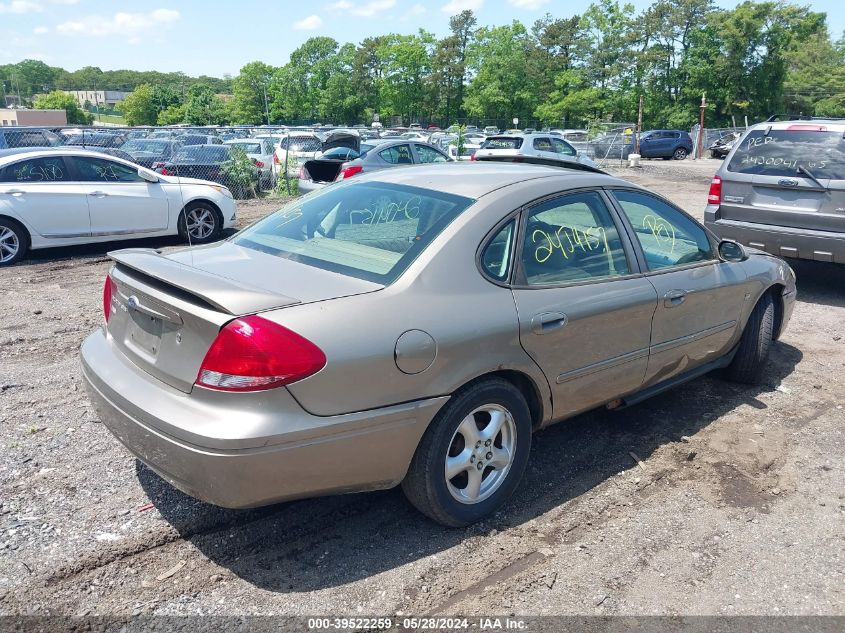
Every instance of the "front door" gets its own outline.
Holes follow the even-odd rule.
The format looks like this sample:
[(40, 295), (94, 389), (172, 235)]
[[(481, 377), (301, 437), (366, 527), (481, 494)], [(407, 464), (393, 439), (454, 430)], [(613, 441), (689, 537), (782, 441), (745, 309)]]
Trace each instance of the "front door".
[(12, 211), (10, 215), (19, 217), (40, 235), (49, 238), (69, 238), (90, 236), (89, 212), (85, 195), (78, 183), (72, 182), (65, 160), (62, 156), (49, 156), (20, 161), (6, 166), (0, 176), (0, 210), (5, 206)]
[(138, 175), (137, 168), (105, 158), (83, 157), (77, 156), (72, 158), (76, 169), (76, 177), (84, 187), (90, 212), (92, 236), (140, 234), (167, 230), (169, 216), (168, 199), (160, 184), (148, 182)]
[(645, 380), (645, 386), (656, 383), (717, 358), (727, 353), (736, 335), (742, 309), (751, 288), (741, 265), (721, 261), (705, 230), (680, 210), (655, 196), (639, 191), (617, 190), (612, 193), (630, 224), (644, 255), (648, 281), (654, 286), (658, 301), (653, 323), (648, 368)]
[(626, 246), (602, 194), (594, 190), (561, 195), (538, 204), (526, 212), (520, 260), (514, 292), (520, 323), (520, 339), (524, 348), (545, 373), (552, 388), (554, 417), (560, 418), (589, 409), (640, 388), (646, 370), (651, 324), (657, 301), (656, 290), (636, 269), (630, 246)]

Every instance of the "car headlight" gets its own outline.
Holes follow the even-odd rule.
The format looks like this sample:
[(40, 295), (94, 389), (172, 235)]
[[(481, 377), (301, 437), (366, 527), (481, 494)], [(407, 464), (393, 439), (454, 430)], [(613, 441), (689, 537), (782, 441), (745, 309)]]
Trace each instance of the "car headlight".
[(227, 187), (219, 185), (211, 185), (211, 188), (215, 190), (219, 193), (227, 197), (233, 198), (231, 191)]

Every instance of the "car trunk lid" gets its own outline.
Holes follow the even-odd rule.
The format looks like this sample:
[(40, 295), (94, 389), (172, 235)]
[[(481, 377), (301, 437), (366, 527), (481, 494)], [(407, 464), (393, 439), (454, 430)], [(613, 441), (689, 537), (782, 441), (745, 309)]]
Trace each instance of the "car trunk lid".
[(192, 389), (204, 357), (222, 327), (237, 316), (379, 290), (381, 285), (333, 273), (225, 242), (166, 254), (150, 249), (126, 249), (109, 254), (116, 264), (111, 273), (114, 284), (111, 313), (106, 327), (116, 346), (138, 367), (174, 388), (187, 393)]

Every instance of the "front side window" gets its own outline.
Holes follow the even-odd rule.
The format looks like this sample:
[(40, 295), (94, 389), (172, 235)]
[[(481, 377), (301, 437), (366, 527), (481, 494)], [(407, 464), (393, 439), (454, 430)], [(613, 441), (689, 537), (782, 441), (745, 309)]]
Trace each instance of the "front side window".
[(704, 229), (687, 216), (664, 201), (643, 193), (631, 191), (615, 191), (614, 195), (633, 227), (644, 254), (649, 269), (654, 270), (715, 259), (712, 246)]
[(806, 170), (818, 179), (845, 180), (845, 139), (842, 132), (810, 130), (802, 129), (770, 130), (768, 135), (764, 129), (752, 131), (739, 143), (727, 169), (732, 172), (747, 174), (762, 174), (783, 177), (807, 177)]
[(568, 143), (560, 139), (552, 138), (551, 141), (555, 152), (565, 155), (574, 157), (578, 154), (575, 149)]
[(4, 182), (17, 183), (38, 183), (61, 182), (70, 180), (67, 175), (63, 158), (57, 156), (32, 159), (12, 164), (6, 167), (0, 180)]
[(379, 152), (379, 156), (387, 162), (393, 164), (413, 164), (413, 160), (411, 156), (410, 146), (405, 144), (401, 145), (396, 145)]
[(237, 244), (327, 270), (383, 284), (392, 283), (448, 224), (473, 203), (472, 199), (409, 186), (375, 182), (366, 182), (332, 186), (293, 202), (274, 214), (240, 232), (234, 239)]
[(421, 163), (447, 162), (447, 158), (442, 154), (434, 149), (424, 145), (417, 145), (416, 148)]
[(601, 196), (596, 192), (585, 192), (568, 195), (541, 203), (530, 211), (527, 220), (522, 256), (523, 267), (528, 285), (546, 285), (605, 278), (624, 275), (630, 272), (622, 243), (615, 224)]
[(137, 168), (132, 168), (123, 164), (103, 159), (83, 157), (75, 157), (74, 160), (79, 176), (79, 181), (90, 182), (146, 182), (137, 174)]

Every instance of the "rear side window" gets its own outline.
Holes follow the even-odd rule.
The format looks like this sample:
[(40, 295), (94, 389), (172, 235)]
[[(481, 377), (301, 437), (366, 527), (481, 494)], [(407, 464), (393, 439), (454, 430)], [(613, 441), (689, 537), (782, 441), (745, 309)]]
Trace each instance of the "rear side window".
[(520, 149), (524, 140), (519, 137), (502, 137), (500, 138), (491, 138), (486, 140), (482, 145), (482, 149)]
[(449, 159), (442, 154), (434, 149), (424, 145), (417, 145), (416, 148), (421, 163), (445, 162)]
[(69, 180), (66, 170), (64, 161), (62, 157), (57, 156), (32, 159), (9, 165), (5, 169), (0, 177), (1, 182), (37, 183), (60, 182)]
[(769, 135), (763, 129), (752, 131), (741, 140), (726, 169), (731, 172), (754, 175), (758, 174), (788, 177), (807, 177), (803, 170), (807, 170), (818, 179), (845, 179), (845, 140), (841, 131), (819, 131), (802, 129), (770, 130)]
[(492, 238), (483, 251), (481, 259), (482, 267), (489, 276), (499, 281), (507, 280), (515, 226), (515, 221), (510, 221)]
[(529, 285), (549, 285), (611, 277), (627, 274), (629, 270), (623, 246), (614, 222), (600, 195), (594, 191), (563, 196), (541, 203), (530, 211), (527, 220), (522, 257), (523, 268)]
[(387, 162), (393, 164), (413, 164), (413, 160), (411, 156), (410, 145), (396, 145), (379, 152), (379, 156)]
[(395, 280), (447, 225), (473, 203), (472, 199), (414, 187), (376, 182), (336, 185), (293, 202), (274, 214), (240, 232), (234, 240), (239, 245), (316, 267), (379, 283), (388, 284)]

